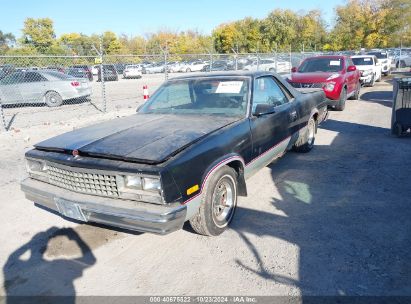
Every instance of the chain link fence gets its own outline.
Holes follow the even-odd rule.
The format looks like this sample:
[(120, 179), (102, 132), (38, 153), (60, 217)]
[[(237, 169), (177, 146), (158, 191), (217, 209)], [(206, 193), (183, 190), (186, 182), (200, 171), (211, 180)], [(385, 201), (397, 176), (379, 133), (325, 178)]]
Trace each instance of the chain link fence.
[[(165, 80), (186, 73), (207, 73), (219, 71), (270, 71), (285, 75), (291, 73), (291, 68), (299, 65), (305, 58), (325, 54), (318, 52), (292, 52), (216, 54), (211, 53), (195, 54), (170, 54), (163, 50), (160, 54), (140, 55), (103, 55), (103, 51), (95, 49), (97, 56), (0, 56), (0, 130), (9, 130), (13, 128), (26, 128), (36, 125), (55, 123), (62, 123), (67, 120), (93, 116), (101, 113), (117, 111), (123, 111), (133, 112), (143, 100), (143, 86), (147, 85), (151, 94)], [(402, 55), (399, 67), (407, 66), (407, 59)], [(397, 62), (393, 61), (393, 69)]]

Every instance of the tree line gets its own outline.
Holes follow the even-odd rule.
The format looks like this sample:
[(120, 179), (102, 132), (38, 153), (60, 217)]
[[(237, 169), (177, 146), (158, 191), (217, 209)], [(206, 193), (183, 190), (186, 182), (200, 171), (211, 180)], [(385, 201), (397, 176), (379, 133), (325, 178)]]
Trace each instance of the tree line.
[(96, 55), (94, 48), (99, 48), (101, 42), (105, 54), (120, 54), (158, 54), (164, 51), (175, 54), (218, 53), (244, 53), (286, 51), (328, 51), (351, 50), (362, 48), (377, 48), (396, 47), (400, 45), (411, 45), (411, 0), (347, 0), (345, 4), (335, 7), (335, 19), (331, 27), (326, 24), (321, 11), (316, 10), (300, 13), (290, 10), (277, 9), (269, 13), (265, 18), (259, 19), (249, 17), (217, 26), (209, 36), (191, 30), (179, 32), (164, 30), (144, 36), (137, 36), (117, 35), (109, 30), (101, 35), (87, 35), (80, 33), (67, 33), (57, 37), (54, 30), (53, 21), (49, 18), (26, 18), (21, 37), (17, 38), (10, 33), (3, 33), (0, 29), (0, 53), (10, 55), (29, 55), (42, 54), (65, 55)]

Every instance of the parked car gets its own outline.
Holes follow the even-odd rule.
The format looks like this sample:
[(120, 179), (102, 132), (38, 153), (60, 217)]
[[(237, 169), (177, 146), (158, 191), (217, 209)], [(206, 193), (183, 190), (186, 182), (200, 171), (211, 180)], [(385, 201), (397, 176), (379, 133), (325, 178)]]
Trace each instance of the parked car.
[(93, 81), (93, 75), (91, 69), (88, 65), (73, 65), (69, 67), (72, 68), (79, 68), (83, 69), (86, 73), (89, 80), (89, 81)]
[(65, 72), (66, 74), (76, 78), (84, 78), (88, 79), (88, 75), (86, 71), (84, 69), (80, 68), (67, 68)]
[(54, 71), (39, 70), (35, 71), (15, 72), (0, 80), (0, 98), (3, 104), (41, 103), (45, 103), (51, 107), (60, 106), (65, 100), (81, 98), (86, 98), (90, 96), (92, 92), (89, 82), (86, 78), (74, 78), (68, 75)]
[(411, 67), (411, 53), (402, 52), (400, 56), (399, 54), (395, 59), (395, 64), (396, 68), (400, 68)]
[(123, 78), (141, 78), (142, 76), (142, 69), (141, 65), (127, 65), (124, 70), (123, 73)]
[(318, 56), (306, 58), (300, 65), (299, 67), (293, 67), (291, 75), (287, 79), (290, 84), (296, 88), (323, 88), (324, 91), (329, 101), (329, 106), (341, 111), (345, 109), (346, 98), (358, 99), (361, 87), (360, 78), (360, 74), (353, 62), (349, 57), (340, 55), (328, 55), (326, 56)]
[(165, 66), (163, 62), (159, 62), (161, 63), (157, 63), (149, 65), (145, 67), (144, 66), (143, 73), (147, 74), (162, 73), (165, 71)]
[(277, 62), (273, 59), (260, 59), (258, 60), (256, 59), (246, 65), (243, 66), (243, 70), (250, 71), (255, 71), (259, 70), (264, 71), (270, 71), (280, 73), (289, 73), (291, 66), (290, 62), (278, 60)]
[(389, 57), (389, 56), (388, 52), (384, 51), (371, 51), (373, 52), (368, 52), (367, 55), (376, 56), (378, 62), (381, 68), (381, 72), (386, 76), (390, 74), (391, 74), (391, 60)]
[(373, 55), (358, 55), (350, 57), (354, 64), (360, 72), (360, 80), (362, 85), (374, 86), (375, 82), (381, 81), (382, 76), (382, 72), (381, 65), (378, 61), (377, 57)]
[(40, 206), (60, 213), (64, 216), (86, 222), (97, 222), (133, 230), (165, 234), (182, 228), (185, 221), (189, 221), (196, 232), (206, 235), (219, 235), (225, 230), (233, 218), (237, 203), (237, 196), (247, 196), (246, 179), (292, 148), (299, 152), (308, 152), (313, 148), (317, 127), (327, 115), (327, 103), (322, 89), (303, 93), (296, 90), (280, 77), (266, 72), (221, 72), (195, 76), (177, 77), (165, 82), (139, 110), (137, 114), (76, 130), (36, 144), (35, 148), (25, 153), (29, 176), (21, 185), (26, 197)]
[[(114, 65), (110, 64), (104, 64), (103, 67), (104, 81), (118, 81), (118, 75)], [(98, 68), (98, 80), (96, 81), (100, 82), (101, 80), (101, 69), (99, 65)]]
[[(201, 71), (205, 72), (216, 71), (224, 71), (228, 70), (228, 65), (227, 61), (222, 60), (218, 60), (208, 64), (204, 65)], [(210, 66), (211, 64), (211, 68)]]
[(128, 64), (124, 63), (118, 63), (114, 64), (114, 65), (118, 74), (123, 74), (123, 73), (125, 69)]
[(173, 62), (169, 64), (168, 65), (168, 71), (172, 73), (182, 72), (180, 71), (182, 71), (182, 67), (185, 66), (186, 62)]
[(197, 60), (195, 61), (187, 62), (186, 64), (181, 67), (181, 72), (197, 72), (201, 71), (208, 62), (206, 62), (201, 60)]
[(58, 72), (65, 73), (65, 68), (61, 66), (49, 66), (44, 69), (49, 70), (53, 70)]

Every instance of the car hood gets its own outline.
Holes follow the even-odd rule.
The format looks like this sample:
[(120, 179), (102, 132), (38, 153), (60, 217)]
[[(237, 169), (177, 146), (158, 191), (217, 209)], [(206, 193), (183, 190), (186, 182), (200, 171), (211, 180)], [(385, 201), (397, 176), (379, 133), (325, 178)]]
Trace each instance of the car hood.
[(300, 73), (296, 72), (291, 74), (291, 82), (300, 82), (309, 83), (324, 82), (331, 76), (335, 74), (338, 75), (340, 74), (336, 72), (320, 72), (304, 73)]
[(196, 115), (195, 116), (177, 115), (137, 114), (131, 116), (117, 119), (69, 132), (36, 144), (37, 149), (70, 153), (74, 150), (78, 150), (80, 155), (87, 155), (97, 157), (101, 157), (153, 164), (163, 162), (200, 139), (217, 130), (238, 120), (238, 117), (224, 117)]
[(373, 66), (371, 65), (356, 65), (357, 70), (361, 71), (372, 70), (373, 70)]

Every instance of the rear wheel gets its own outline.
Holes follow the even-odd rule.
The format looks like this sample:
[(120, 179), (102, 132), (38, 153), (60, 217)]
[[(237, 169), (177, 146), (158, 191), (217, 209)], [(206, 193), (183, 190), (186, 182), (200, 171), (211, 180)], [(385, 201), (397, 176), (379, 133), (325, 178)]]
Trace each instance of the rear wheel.
[(307, 126), (296, 142), (293, 147), (294, 151), (304, 153), (311, 151), (314, 145), (315, 139), (315, 135), (317, 127), (317, 123), (313, 116), (311, 117), (307, 124)]
[(45, 103), (50, 107), (55, 107), (60, 106), (63, 102), (63, 100), (60, 94), (54, 91), (50, 91), (45, 94), (44, 99)]
[(197, 233), (208, 236), (216, 236), (221, 234), (227, 227), (233, 218), (237, 203), (237, 172), (232, 168), (227, 166), (223, 166), (214, 174), (210, 178), (205, 187), (205, 191), (203, 195), (202, 202), (197, 214), (190, 219), (190, 223), (192, 227)]
[(192, 69), (188, 68), (187, 67), (186, 72), (191, 72), (191, 70)]
[(345, 107), (347, 96), (346, 88), (343, 88), (340, 95), (340, 98), (335, 108), (338, 111), (342, 111), (346, 108)]

